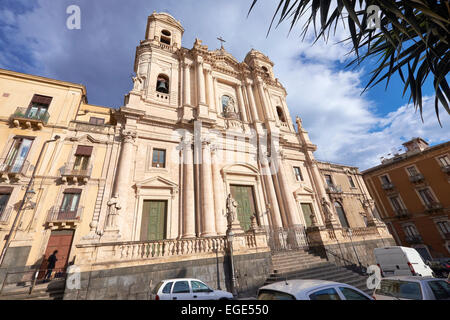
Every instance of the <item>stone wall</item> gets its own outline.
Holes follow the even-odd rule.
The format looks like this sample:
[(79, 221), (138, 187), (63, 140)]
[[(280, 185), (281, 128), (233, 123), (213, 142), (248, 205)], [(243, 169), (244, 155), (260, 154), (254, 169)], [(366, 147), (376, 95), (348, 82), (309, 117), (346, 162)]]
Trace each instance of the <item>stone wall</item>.
[[(144, 300), (149, 298), (151, 291), (161, 280), (175, 278), (197, 278), (205, 282), (214, 289), (231, 291), (230, 284), (231, 282), (229, 256), (214, 258), (176, 262), (110, 269), (97, 271), (83, 272), (81, 276), (81, 288), (77, 290), (71, 290), (66, 287), (64, 299), (69, 300), (136, 299)], [(270, 252), (234, 256), (234, 260), (238, 285), (238, 292), (240, 297), (254, 296), (257, 289), (263, 285), (272, 269)]]
[(389, 246), (396, 246), (395, 241), (391, 238), (385, 238), (383, 239), (378, 239), (361, 241), (330, 244), (323, 246), (316, 246), (311, 248), (315, 253), (327, 259), (334, 264), (342, 266), (347, 266), (353, 264), (358, 264), (358, 258), (362, 265), (366, 267), (370, 265), (376, 264), (374, 253), (374, 248)]

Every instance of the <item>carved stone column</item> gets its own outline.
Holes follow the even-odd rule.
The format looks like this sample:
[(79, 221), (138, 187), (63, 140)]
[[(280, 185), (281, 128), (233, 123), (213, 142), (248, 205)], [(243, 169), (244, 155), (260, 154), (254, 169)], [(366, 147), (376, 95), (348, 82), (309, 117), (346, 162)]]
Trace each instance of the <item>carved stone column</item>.
[(290, 227), (299, 226), (301, 223), (299, 217), (298, 209), (293, 194), (290, 190), (283, 162), (285, 157), (281, 152), (278, 160), (278, 176), (280, 180), (280, 184), (283, 191), (283, 197), (285, 198), (285, 202), (287, 207), (287, 215), (290, 223)]
[(253, 121), (259, 121), (258, 113), (256, 108), (256, 104), (254, 99), (252, 86), (250, 82), (247, 82), (247, 87), (246, 85), (248, 99), (250, 103), (250, 109), (251, 107)]
[(213, 82), (212, 71), (209, 67), (207, 70), (206, 68), (207, 78), (207, 86), (209, 105), (209, 109), (211, 110), (215, 110), (215, 95)]
[(190, 71), (190, 67), (191, 65), (185, 62), (184, 65), (184, 104), (186, 105), (190, 105), (191, 103), (191, 94)]
[(243, 95), (242, 85), (239, 85), (237, 91), (239, 103), (241, 115), (241, 120), (245, 122), (248, 122), (247, 116), (246, 109), (244, 102)]
[(183, 160), (184, 158), (183, 167), (183, 201), (183, 238), (191, 238), (195, 237), (195, 204), (194, 181), (193, 154), (192, 143), (189, 139), (183, 142)]
[(261, 100), (263, 109), (266, 116), (267, 120), (273, 120), (273, 116), (266, 98), (263, 82), (259, 77), (257, 81), (257, 86), (260, 99)]
[(199, 104), (205, 105), (206, 103), (205, 81), (204, 77), (203, 62), (203, 58), (198, 56), (197, 61), (197, 84), (198, 90)]
[(202, 142), (202, 152), (201, 175), (201, 187), (202, 209), (202, 215), (203, 219), (201, 236), (215, 236), (216, 234), (215, 218), (214, 207), (213, 188), (213, 184), (211, 168), (211, 160), (210, 141), (205, 139)]
[(120, 228), (117, 224), (117, 220), (121, 209), (126, 206), (126, 200), (130, 190), (130, 185), (129, 181), (130, 177), (130, 167), (132, 163), (133, 151), (133, 147), (137, 134), (135, 131), (124, 129), (122, 132), (122, 147), (118, 165), (112, 198), (108, 202), (108, 215), (106, 220), (105, 231), (102, 238), (111, 239), (115, 239), (120, 237)]
[(270, 209), (272, 225), (272, 228), (276, 229), (283, 227), (280, 210), (272, 178), (272, 174), (268, 165), (267, 158), (267, 152), (263, 152), (266, 159), (261, 159), (262, 174), (265, 182), (266, 189), (270, 203)]
[(218, 235), (225, 235), (227, 228), (226, 220), (224, 215), (226, 214), (224, 205), (225, 203), (225, 197), (226, 197), (223, 186), (223, 180), (220, 171), (219, 158), (218, 160), (217, 151), (218, 147), (214, 145), (211, 149), (212, 161), (212, 173), (213, 179), (214, 197), (215, 219), (216, 229)]

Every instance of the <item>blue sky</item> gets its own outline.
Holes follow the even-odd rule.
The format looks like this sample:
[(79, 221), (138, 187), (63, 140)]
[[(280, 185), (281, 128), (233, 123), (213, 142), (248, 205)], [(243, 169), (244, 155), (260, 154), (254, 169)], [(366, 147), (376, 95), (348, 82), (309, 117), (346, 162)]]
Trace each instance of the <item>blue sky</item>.
[[(135, 0), (126, 1), (120, 0), (1, 0), (0, 5), (0, 68), (39, 75), (83, 84), (87, 87), (89, 103), (117, 108), (123, 105), (123, 96), (132, 88), (131, 78), (136, 47), (144, 37), (147, 18), (154, 10), (168, 12), (181, 22), (185, 30), (182, 45), (190, 49), (197, 37), (212, 50), (220, 46), (216, 38), (221, 35), (226, 41), (225, 48), (241, 62), (252, 47), (268, 55), (275, 64), (274, 70), (276, 76), (286, 88), (288, 93), (287, 102), (293, 119), (299, 114), (313, 142), (318, 145), (317, 158), (357, 166), (364, 169), (379, 163), (379, 158), (413, 137), (420, 136), (432, 144), (448, 141), (450, 137), (450, 117), (441, 109), (442, 129), (438, 124), (435, 116), (433, 91), (428, 84), (425, 88), (424, 124), (408, 101), (408, 96), (402, 97), (403, 86), (398, 77), (394, 78), (386, 92), (383, 83), (361, 95), (361, 91), (367, 82), (372, 65), (366, 64), (356, 69), (345, 69), (348, 46), (334, 43), (346, 37), (346, 31), (339, 27), (335, 38), (326, 43), (319, 41), (312, 47), (312, 35), (302, 42), (299, 36), (300, 32), (295, 29), (288, 37), (288, 24), (282, 24), (265, 37), (277, 1), (261, 0), (247, 19), (247, 12), (252, 0), (167, 0), (163, 1)], [(81, 7), (81, 30), (67, 30), (66, 25), (66, 8), (73, 3)]]

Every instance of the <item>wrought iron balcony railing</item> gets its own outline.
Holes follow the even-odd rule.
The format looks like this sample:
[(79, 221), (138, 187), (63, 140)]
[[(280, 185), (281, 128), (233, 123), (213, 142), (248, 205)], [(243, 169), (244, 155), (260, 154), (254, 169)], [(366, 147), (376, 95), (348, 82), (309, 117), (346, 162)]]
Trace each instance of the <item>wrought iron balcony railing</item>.
[(15, 175), (20, 174), (25, 175), (28, 170), (30, 165), (29, 161), (25, 160), (15, 160), (13, 161), (5, 159), (0, 159), (0, 174), (4, 174)]
[(450, 173), (450, 165), (445, 165), (447, 166), (444, 166), (440, 169), (445, 173)]
[(80, 207), (76, 210), (75, 211), (65, 210), (65, 209), (58, 206), (53, 206), (49, 211), (49, 212), (47, 219), (47, 223), (56, 222), (81, 221), (82, 213), (83, 213), (84, 207)]
[(394, 185), (390, 182), (388, 183), (384, 183), (382, 184), (382, 188), (385, 190), (390, 190), (394, 188)]
[(422, 244), (423, 242), (423, 240), (421, 236), (419, 235), (410, 235), (405, 237), (405, 241), (409, 244)]
[(425, 209), (427, 213), (432, 213), (438, 211), (439, 211), (443, 208), (441, 204), (438, 202), (431, 202), (433, 203), (429, 203), (425, 204)]
[(334, 193), (342, 193), (343, 191), (342, 192), (342, 187), (340, 185), (328, 184), (326, 190), (327, 188), (327, 192)]
[(10, 206), (0, 206), (0, 224), (7, 224), (8, 222), (13, 208)]
[(424, 180), (424, 176), (421, 174), (419, 173), (412, 176), (409, 176), (409, 180), (414, 183), (423, 181)]
[(398, 208), (400, 209), (395, 209), (396, 216), (401, 219), (407, 218), (411, 217), (411, 214), (407, 211), (409, 210), (402, 208)]
[(13, 120), (17, 120), (19, 123), (21, 119), (22, 120), (23, 120), (31, 122), (38, 122), (42, 123), (47, 124), (50, 115), (48, 111), (44, 111), (42, 110), (38, 112), (34, 112), (34, 110), (28, 108), (18, 107), (11, 117)]

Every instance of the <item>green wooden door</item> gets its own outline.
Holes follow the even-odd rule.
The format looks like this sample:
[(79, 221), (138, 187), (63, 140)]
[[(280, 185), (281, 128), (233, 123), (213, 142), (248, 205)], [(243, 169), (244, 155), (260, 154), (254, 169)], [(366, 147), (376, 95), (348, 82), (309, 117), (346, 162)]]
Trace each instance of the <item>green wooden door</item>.
[(161, 201), (145, 200), (143, 206), (142, 218), (141, 229), (141, 240), (161, 240), (166, 238), (167, 211), (167, 201)]
[(312, 214), (311, 204), (307, 203), (301, 203), (301, 206), (303, 213), (306, 225), (306, 227), (310, 227), (312, 224), (311, 217), (310, 217)]
[(251, 225), (251, 221), (250, 217), (255, 214), (255, 205), (253, 187), (247, 186), (231, 185), (231, 193), (234, 199), (238, 202), (237, 213), (240, 224), (243, 230), (245, 231), (249, 230)]

